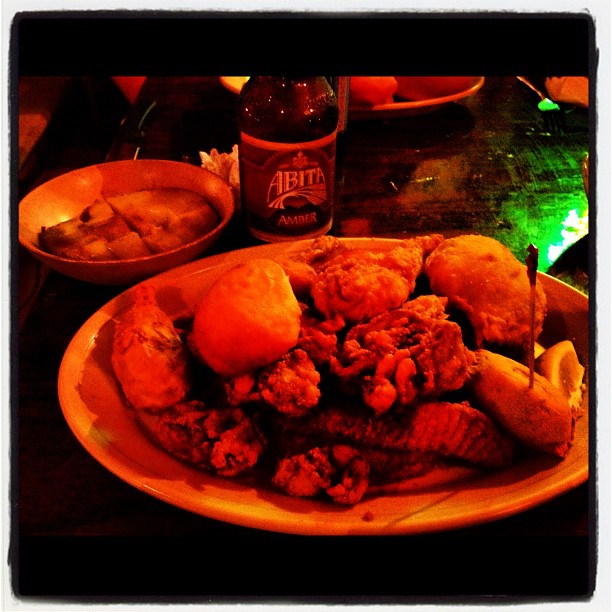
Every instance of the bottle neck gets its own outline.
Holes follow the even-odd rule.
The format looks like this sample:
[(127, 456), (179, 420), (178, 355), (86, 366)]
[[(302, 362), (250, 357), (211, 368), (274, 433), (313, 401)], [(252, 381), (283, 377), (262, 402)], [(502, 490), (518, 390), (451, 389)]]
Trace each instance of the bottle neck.
[(276, 142), (304, 142), (328, 136), (337, 130), (338, 112), (336, 98), (326, 77), (261, 76), (248, 81), (242, 91), (238, 121), (240, 130), (253, 137)]

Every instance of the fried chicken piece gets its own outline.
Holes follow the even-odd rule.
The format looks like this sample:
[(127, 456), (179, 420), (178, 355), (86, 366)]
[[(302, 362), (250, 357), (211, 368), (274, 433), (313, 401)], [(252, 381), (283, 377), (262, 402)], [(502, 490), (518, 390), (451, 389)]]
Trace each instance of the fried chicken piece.
[[(464, 313), (473, 328), (477, 347), (496, 346), (505, 346), (523, 355), (528, 351), (530, 339), (530, 285), (527, 273), (527, 267), (518, 260), (509, 249), (494, 239), (477, 235), (464, 235), (447, 239), (430, 254), (425, 263), (425, 272), (429, 279), (432, 292), (448, 298), (450, 306)], [(537, 338), (541, 332), (546, 311), (546, 296), (539, 279), (536, 284), (535, 332)]]
[(301, 416), (317, 405), (321, 395), (319, 388), (321, 377), (307, 353), (301, 349), (297, 348), (288, 353), (272, 365), (263, 369), (257, 379), (257, 384), (262, 400), (280, 412), (292, 416)]
[(130, 404), (137, 409), (145, 408), (159, 410), (183, 400), (187, 395), (190, 385), (188, 352), (171, 320), (161, 309), (156, 302), (153, 290), (148, 284), (134, 288), (133, 303), (121, 316), (116, 324), (111, 359), (113, 369)]
[(312, 266), (317, 270), (329, 260), (349, 248), (339, 239), (330, 235), (325, 235), (314, 239), (309, 248), (302, 254), (301, 258)]
[(323, 264), (311, 289), (311, 295), (318, 310), (328, 318), (340, 314), (348, 323), (356, 323), (400, 306), (415, 289), (417, 277), (421, 274), (425, 258), (444, 239), (439, 235), (431, 235), (406, 240), (399, 246), (387, 252), (374, 252), (366, 249), (350, 248), (341, 250)]
[(357, 406), (330, 406), (298, 419), (277, 419), (275, 425), (277, 429), (270, 434), (273, 440), (282, 438), (293, 440), (295, 444), (307, 445), (309, 440), (318, 440), (320, 444), (347, 444), (366, 454), (368, 450), (416, 453), (412, 460), (425, 466), (435, 458), (447, 460), (460, 460), (481, 468), (496, 469), (508, 466), (512, 462), (513, 442), (509, 437), (502, 433), (488, 416), (464, 402), (458, 403), (435, 401), (419, 404), (407, 410), (392, 411), (378, 417)]
[(331, 372), (342, 380), (347, 388), (361, 388), (364, 402), (377, 413), (382, 414), (395, 405), (408, 406), (421, 399), (437, 397), (446, 392), (460, 389), (468, 377), (475, 361), (474, 354), (463, 345), (461, 328), (455, 323), (448, 320), (445, 310), (446, 300), (428, 295), (406, 302), (402, 307), (377, 316), (365, 323), (357, 325), (350, 330), (336, 357), (331, 360)]
[(242, 409), (235, 407), (208, 409), (201, 401), (194, 400), (187, 402), (179, 403), (159, 413), (149, 430), (159, 445), (171, 454), (200, 468), (224, 476), (233, 477), (253, 467), (257, 462), (266, 445), (265, 438), (255, 421)]
[(360, 501), (369, 486), (369, 465), (354, 448), (346, 445), (336, 445), (329, 448), (313, 448), (304, 453), (295, 454), (280, 460), (271, 482), (289, 495), (297, 497), (313, 497), (324, 492), (331, 497), (337, 503), (348, 505), (353, 505)]

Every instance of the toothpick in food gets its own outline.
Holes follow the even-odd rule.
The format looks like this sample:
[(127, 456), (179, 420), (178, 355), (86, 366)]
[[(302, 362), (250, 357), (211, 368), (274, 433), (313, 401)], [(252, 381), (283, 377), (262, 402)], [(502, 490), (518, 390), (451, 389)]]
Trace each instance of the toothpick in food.
[(529, 389), (533, 388), (534, 383), (535, 351), (535, 317), (536, 295), (536, 285), (538, 262), (538, 248), (531, 243), (528, 248), (528, 255), (526, 259), (527, 269), (527, 273), (530, 285), (530, 333), (529, 356)]

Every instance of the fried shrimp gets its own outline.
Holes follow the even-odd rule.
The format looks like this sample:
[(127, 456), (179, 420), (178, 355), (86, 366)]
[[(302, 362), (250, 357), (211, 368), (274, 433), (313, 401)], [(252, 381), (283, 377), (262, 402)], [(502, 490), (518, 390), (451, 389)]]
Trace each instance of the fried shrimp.
[(319, 384), (321, 378), (319, 373), (305, 351), (296, 348), (272, 365), (264, 369), (258, 377), (257, 384), (262, 398), (265, 403), (282, 413), (294, 416), (301, 416), (317, 405), (321, 395)]

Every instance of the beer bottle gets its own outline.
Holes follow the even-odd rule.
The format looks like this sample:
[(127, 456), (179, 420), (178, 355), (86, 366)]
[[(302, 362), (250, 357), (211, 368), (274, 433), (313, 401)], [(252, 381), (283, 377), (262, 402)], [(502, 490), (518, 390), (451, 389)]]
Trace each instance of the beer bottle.
[(338, 123), (338, 106), (333, 90), (325, 77), (258, 76), (250, 78), (241, 91), (238, 114), (241, 192), (243, 211), (249, 231), (258, 239), (269, 242), (315, 237), (327, 233), (332, 226), (334, 195), (336, 138)]

